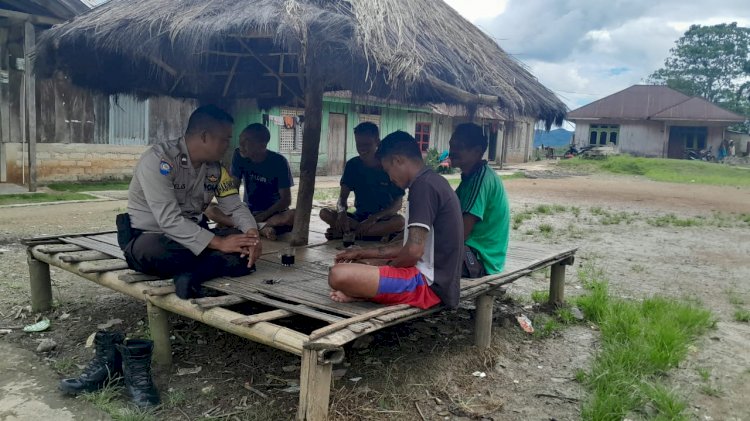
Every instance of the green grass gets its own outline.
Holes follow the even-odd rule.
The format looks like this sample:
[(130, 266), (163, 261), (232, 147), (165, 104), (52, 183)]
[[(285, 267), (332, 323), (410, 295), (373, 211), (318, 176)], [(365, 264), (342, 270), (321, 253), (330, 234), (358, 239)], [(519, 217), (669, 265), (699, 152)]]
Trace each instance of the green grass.
[(704, 224), (704, 222), (696, 218), (679, 218), (673, 214), (665, 215), (653, 218), (647, 219), (647, 224), (658, 227), (672, 226), (677, 227), (688, 227), (699, 226)]
[(531, 295), (532, 301), (539, 304), (543, 304), (548, 302), (549, 300), (549, 291), (545, 290), (536, 290), (531, 293)]
[(551, 336), (562, 329), (562, 324), (556, 320), (556, 319), (545, 314), (538, 314), (534, 319), (535, 330), (534, 331), (534, 336), (538, 338), (545, 338)]
[(589, 292), (575, 300), (588, 320), (598, 325), (601, 332), (602, 348), (596, 357), (591, 369), (583, 378), (583, 383), (590, 393), (590, 398), (583, 404), (582, 413), (583, 420), (621, 420), (630, 412), (649, 407), (656, 411), (655, 419), (686, 419), (685, 411), (686, 403), (674, 392), (666, 388), (660, 381), (660, 377), (686, 357), (689, 345), (698, 336), (714, 326), (714, 320), (710, 312), (696, 304), (663, 297), (651, 297), (639, 302), (610, 297), (607, 280), (602, 271), (591, 265), (585, 265), (579, 272), (579, 278)]
[(652, 158), (642, 158), (625, 155), (607, 157), (609, 158), (602, 160), (586, 160), (578, 158), (560, 161), (560, 165), (566, 167), (588, 171), (602, 171), (620, 174), (633, 175), (640, 175), (655, 181), (682, 183), (688, 183), (750, 187), (750, 171), (743, 169), (717, 164), (698, 161)]
[(546, 236), (547, 236), (551, 235), (554, 229), (553, 228), (550, 224), (542, 224), (540, 225), (539, 226), (539, 231)]
[(750, 311), (749, 311), (745, 309), (736, 309), (734, 315), (734, 320), (738, 322), (742, 322), (746, 323), (750, 322)]
[(145, 410), (127, 406), (124, 401), (120, 399), (122, 388), (118, 386), (109, 385), (96, 392), (81, 394), (80, 398), (90, 403), (94, 406), (110, 415), (114, 421), (156, 421), (157, 419), (153, 411)]
[(129, 180), (107, 180), (109, 181), (87, 182), (68, 182), (52, 183), (47, 185), (48, 188), (55, 191), (66, 192), (104, 191), (111, 190), (127, 190), (130, 182)]
[(338, 199), (340, 192), (340, 188), (322, 188), (320, 189), (315, 189), (313, 199), (317, 201), (323, 201), (334, 200)]
[(0, 205), (25, 204), (38, 203), (53, 202), (77, 200), (89, 200), (96, 199), (96, 197), (82, 193), (72, 193), (65, 192), (61, 193), (30, 193), (14, 194), (0, 195)]

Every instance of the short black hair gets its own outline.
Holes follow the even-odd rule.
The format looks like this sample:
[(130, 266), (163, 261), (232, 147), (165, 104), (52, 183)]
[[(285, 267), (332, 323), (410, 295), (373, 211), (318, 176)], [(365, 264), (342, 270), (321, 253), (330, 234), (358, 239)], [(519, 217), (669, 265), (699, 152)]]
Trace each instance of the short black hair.
[(400, 155), (416, 161), (423, 161), (421, 152), (415, 138), (408, 133), (400, 130), (387, 135), (381, 142), (376, 153), (376, 157), (381, 160), (396, 155)]
[(270, 139), (270, 132), (267, 127), (262, 124), (258, 123), (253, 123), (244, 128), (242, 132), (243, 134), (246, 133), (255, 137), (256, 137), (264, 143), (269, 143)]
[(488, 141), (482, 129), (479, 125), (472, 123), (464, 123), (457, 126), (452, 134), (451, 138), (460, 142), (462, 146), (468, 149), (475, 148), (480, 148), (483, 154), (488, 148)]
[(371, 122), (362, 122), (354, 128), (354, 134), (357, 135), (371, 136), (379, 139), (379, 131), (378, 126)]
[(210, 104), (199, 107), (191, 114), (186, 131), (188, 134), (204, 130), (210, 130), (216, 127), (217, 123), (233, 124), (234, 120), (229, 113), (213, 104)]

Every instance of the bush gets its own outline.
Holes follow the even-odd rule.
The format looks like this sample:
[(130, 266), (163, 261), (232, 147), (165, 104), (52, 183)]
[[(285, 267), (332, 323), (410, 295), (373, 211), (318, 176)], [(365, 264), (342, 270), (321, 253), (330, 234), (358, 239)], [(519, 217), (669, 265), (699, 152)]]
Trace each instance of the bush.
[(440, 157), (440, 153), (436, 148), (432, 148), (427, 151), (425, 158), (425, 163), (427, 167), (440, 174), (452, 174), (455, 170), (451, 167), (440, 166), (439, 157)]

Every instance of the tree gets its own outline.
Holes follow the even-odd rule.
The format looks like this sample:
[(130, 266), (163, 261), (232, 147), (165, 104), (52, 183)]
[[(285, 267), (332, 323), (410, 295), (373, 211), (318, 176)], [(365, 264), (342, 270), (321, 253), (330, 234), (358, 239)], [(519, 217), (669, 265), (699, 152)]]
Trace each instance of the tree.
[(746, 116), (750, 113), (750, 86), (747, 81), (750, 76), (750, 28), (740, 27), (735, 23), (709, 26), (692, 25), (670, 51), (670, 55), (665, 61), (664, 67), (651, 74), (648, 79), (649, 83), (663, 84), (691, 96), (699, 96)]

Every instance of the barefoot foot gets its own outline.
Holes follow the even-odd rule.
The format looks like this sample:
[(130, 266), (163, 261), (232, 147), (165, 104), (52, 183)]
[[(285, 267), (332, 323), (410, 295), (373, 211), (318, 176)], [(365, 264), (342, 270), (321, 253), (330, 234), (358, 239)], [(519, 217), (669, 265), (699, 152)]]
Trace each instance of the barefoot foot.
[(347, 295), (340, 291), (332, 290), (330, 294), (330, 298), (334, 301), (343, 303), (359, 301), (364, 301), (363, 299), (351, 297)]
[(266, 226), (262, 228), (259, 232), (262, 236), (274, 242), (277, 238), (276, 231), (273, 227), (266, 225)]

